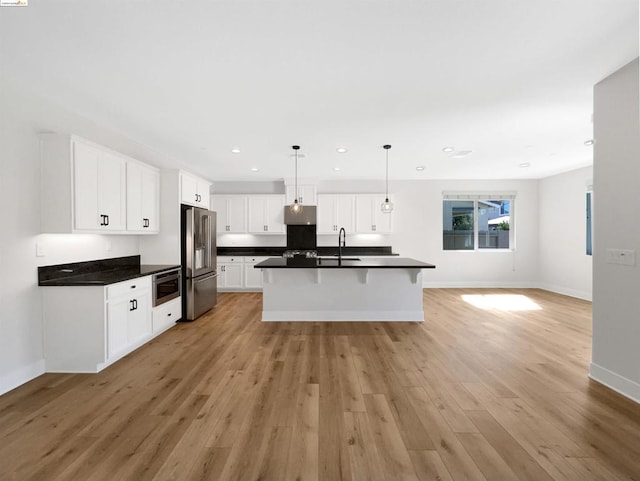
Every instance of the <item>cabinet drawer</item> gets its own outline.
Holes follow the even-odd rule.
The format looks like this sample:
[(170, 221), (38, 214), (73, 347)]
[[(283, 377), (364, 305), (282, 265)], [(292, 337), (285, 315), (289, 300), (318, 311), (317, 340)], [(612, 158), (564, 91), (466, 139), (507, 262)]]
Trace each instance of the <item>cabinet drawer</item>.
[(153, 309), (152, 321), (153, 323), (153, 332), (155, 333), (160, 331), (171, 325), (180, 319), (182, 307), (181, 298), (178, 297)]
[(106, 296), (108, 300), (131, 293), (140, 289), (151, 289), (151, 276), (146, 276), (106, 286)]
[(240, 263), (244, 262), (243, 257), (241, 256), (217, 256), (217, 260), (218, 264)]
[(245, 256), (244, 258), (244, 262), (247, 263), (252, 264), (256, 264), (265, 260), (269, 259), (269, 256)]

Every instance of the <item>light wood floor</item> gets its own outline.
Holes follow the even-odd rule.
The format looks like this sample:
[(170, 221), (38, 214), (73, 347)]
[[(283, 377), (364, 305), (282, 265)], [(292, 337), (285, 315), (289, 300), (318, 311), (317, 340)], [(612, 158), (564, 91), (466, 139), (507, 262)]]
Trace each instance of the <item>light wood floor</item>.
[[(640, 479), (640, 406), (587, 379), (591, 340), (591, 303), (536, 290), (429, 290), (424, 290), (425, 323), (260, 323), (261, 294), (223, 294), (215, 311), (193, 323), (179, 325), (101, 373), (92, 375), (45, 375), (0, 398), (0, 480), (170, 480), (408, 480), (474, 481), (619, 480)], [(486, 303), (521, 308), (527, 299), (542, 309), (510, 311), (487, 309)]]

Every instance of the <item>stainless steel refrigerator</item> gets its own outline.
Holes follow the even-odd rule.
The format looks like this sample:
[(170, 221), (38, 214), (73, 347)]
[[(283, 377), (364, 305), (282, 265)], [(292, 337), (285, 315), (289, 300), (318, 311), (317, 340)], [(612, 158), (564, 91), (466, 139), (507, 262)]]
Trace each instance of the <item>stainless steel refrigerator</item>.
[(183, 287), (182, 294), (183, 314), (182, 319), (186, 321), (193, 321), (216, 305), (217, 299), (217, 288), (216, 213), (205, 209), (182, 205), (181, 212), (181, 247)]

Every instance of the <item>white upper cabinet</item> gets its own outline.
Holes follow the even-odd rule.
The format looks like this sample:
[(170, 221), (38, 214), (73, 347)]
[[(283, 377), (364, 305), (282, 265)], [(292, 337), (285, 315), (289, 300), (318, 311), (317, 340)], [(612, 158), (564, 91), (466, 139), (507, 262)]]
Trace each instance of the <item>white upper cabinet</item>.
[(232, 233), (247, 233), (247, 197), (242, 195), (212, 195), (210, 209), (217, 213), (217, 234)]
[(256, 234), (282, 234), (286, 232), (284, 221), (284, 203), (285, 199), (283, 195), (266, 195), (262, 196), (254, 195), (248, 196), (248, 232)]
[(392, 219), (393, 213), (384, 214), (381, 210), (381, 205), (385, 199), (385, 195), (356, 195), (356, 233), (371, 233), (386, 234), (392, 232)]
[(191, 174), (184, 172), (180, 172), (181, 203), (197, 207), (208, 209), (210, 208), (210, 191), (211, 183), (205, 180)]
[(73, 150), (73, 167), (75, 220), (74, 225), (76, 231), (126, 231), (126, 159), (74, 138), (72, 142)]
[(317, 230), (318, 234), (329, 234), (338, 233), (340, 228), (344, 227), (347, 233), (353, 233), (355, 228), (354, 212), (355, 204), (355, 196), (348, 194), (319, 194), (317, 197)]
[[(311, 184), (307, 184), (303, 185), (298, 185), (298, 193), (299, 203), (306, 205), (316, 205), (316, 186)], [(295, 192), (295, 185), (287, 184), (285, 190), (285, 199), (286, 205), (291, 205), (294, 201), (296, 197)]]
[(135, 232), (143, 234), (159, 232), (159, 184), (160, 178), (158, 169), (139, 163), (131, 161), (127, 163), (127, 230), (130, 232)]
[[(112, 233), (117, 234), (140, 233), (139, 227), (141, 222), (150, 224), (144, 231), (158, 231), (159, 198), (158, 193), (158, 171), (154, 168), (99, 145), (73, 135), (42, 134), (41, 139), (41, 170), (42, 182), (41, 205), (41, 232), (54, 233)], [(135, 169), (127, 169), (130, 164), (146, 169), (139, 175)], [(132, 177), (128, 185), (127, 178), (130, 173)], [(140, 218), (148, 219), (147, 223)]]

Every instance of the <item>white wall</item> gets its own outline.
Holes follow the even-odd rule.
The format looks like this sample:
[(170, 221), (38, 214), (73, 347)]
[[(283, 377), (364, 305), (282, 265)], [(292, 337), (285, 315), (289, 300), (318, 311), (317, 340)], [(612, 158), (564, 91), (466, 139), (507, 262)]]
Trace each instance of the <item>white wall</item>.
[[(538, 180), (477, 181), (473, 180), (425, 180), (421, 181), (391, 181), (389, 188), (390, 199), (394, 204), (393, 234), (386, 236), (360, 236), (350, 245), (391, 245), (394, 251), (405, 257), (410, 257), (435, 264), (437, 269), (426, 271), (423, 275), (423, 285), (434, 287), (528, 287), (537, 286), (539, 277), (538, 260)], [(513, 191), (517, 193), (514, 205), (514, 227), (516, 238), (516, 248), (515, 252), (495, 251), (471, 252), (467, 251), (442, 251), (443, 205), (442, 191), (467, 191), (496, 192)], [(333, 181), (318, 184), (318, 193), (384, 193), (384, 181)]]
[[(0, 160), (0, 224), (2, 228), (0, 238), (0, 395), (44, 372), (41, 294), (37, 285), (37, 266), (138, 254), (138, 236), (61, 235), (40, 235), (40, 203), (39, 146), (37, 133), (46, 130), (77, 133), (95, 139), (94, 131), (103, 131), (84, 119), (79, 118), (48, 102), (32, 96), (0, 78)], [(45, 257), (36, 257), (36, 242), (41, 242), (45, 250)]]
[(606, 263), (606, 249), (632, 249), (640, 257), (640, 201), (638, 197), (640, 173), (640, 138), (638, 59), (619, 70), (596, 85), (594, 91), (594, 190), (594, 226), (593, 352), (590, 373), (591, 377), (640, 402), (640, 270), (638, 257), (634, 266), (626, 266)]
[(586, 255), (586, 190), (593, 182), (593, 167), (587, 167), (539, 180), (539, 239), (540, 287), (552, 291), (589, 300), (592, 296), (592, 256)]

